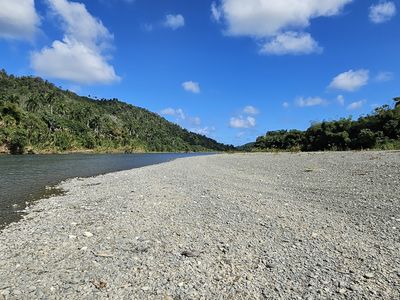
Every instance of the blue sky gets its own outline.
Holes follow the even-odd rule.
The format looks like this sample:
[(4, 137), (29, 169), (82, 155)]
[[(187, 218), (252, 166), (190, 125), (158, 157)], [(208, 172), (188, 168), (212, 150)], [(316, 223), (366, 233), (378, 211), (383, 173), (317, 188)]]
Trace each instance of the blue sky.
[(222, 142), (238, 145), (251, 141), (268, 130), (297, 128), (306, 129), (312, 121), (327, 120), (370, 113), (376, 105), (390, 104), (393, 97), (399, 95), (400, 59), (398, 1), (358, 0), (168, 0), (75, 0), (0, 0), (0, 67), (15, 75), (39, 75), (64, 88), (73, 90), (82, 95), (121, 99), (126, 102), (154, 111), (190, 130), (205, 134)]

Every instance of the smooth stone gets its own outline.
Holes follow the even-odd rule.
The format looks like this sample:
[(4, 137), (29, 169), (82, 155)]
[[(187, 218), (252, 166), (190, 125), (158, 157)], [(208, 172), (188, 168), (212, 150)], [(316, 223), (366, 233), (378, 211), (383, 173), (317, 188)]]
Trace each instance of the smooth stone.
[(367, 273), (363, 276), (368, 279), (374, 278), (374, 274), (372, 273)]
[(186, 251), (181, 252), (181, 255), (187, 257), (191, 258), (192, 257), (196, 257), (200, 256), (200, 252), (198, 251), (184, 250)]

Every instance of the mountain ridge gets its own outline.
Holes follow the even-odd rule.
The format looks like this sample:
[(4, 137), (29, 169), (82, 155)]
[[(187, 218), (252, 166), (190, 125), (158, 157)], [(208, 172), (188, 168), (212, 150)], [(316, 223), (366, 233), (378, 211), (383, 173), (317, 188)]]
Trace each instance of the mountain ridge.
[(109, 152), (182, 152), (217, 151), (224, 151), (234, 149), (231, 145), (225, 145), (205, 136), (191, 132), (146, 109), (123, 102), (115, 98), (111, 99), (93, 99), (88, 97), (80, 96), (73, 92), (59, 88), (53, 84), (39, 77), (29, 76), (17, 77), (9, 74), (3, 68), (0, 72), (0, 152), (8, 152), (13, 154), (82, 151)]

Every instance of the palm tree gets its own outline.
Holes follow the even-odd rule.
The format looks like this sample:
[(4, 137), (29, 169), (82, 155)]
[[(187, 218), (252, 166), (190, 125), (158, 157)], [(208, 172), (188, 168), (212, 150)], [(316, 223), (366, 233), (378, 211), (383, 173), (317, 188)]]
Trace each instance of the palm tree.
[(36, 112), (40, 106), (40, 102), (38, 98), (34, 96), (33, 96), (29, 98), (28, 99), (26, 102), (26, 109), (30, 112)]
[(20, 100), (19, 96), (15, 95), (11, 95), (8, 97), (8, 101), (11, 103), (15, 104), (19, 104)]
[(64, 116), (66, 116), (68, 111), (68, 109), (67, 105), (63, 102), (58, 102), (55, 108), (56, 109), (56, 113), (60, 114)]
[(395, 108), (396, 108), (400, 107), (400, 97), (396, 97), (393, 99), (395, 102)]
[(100, 131), (101, 125), (101, 117), (99, 115), (95, 115), (94, 117), (89, 120), (89, 127), (94, 130), (96, 135), (98, 136)]
[(56, 93), (54, 92), (49, 92), (51, 93), (47, 93), (45, 97), (45, 100), (48, 105), (50, 109), (50, 113), (53, 114), (53, 107), (56, 101), (57, 101), (56, 97)]

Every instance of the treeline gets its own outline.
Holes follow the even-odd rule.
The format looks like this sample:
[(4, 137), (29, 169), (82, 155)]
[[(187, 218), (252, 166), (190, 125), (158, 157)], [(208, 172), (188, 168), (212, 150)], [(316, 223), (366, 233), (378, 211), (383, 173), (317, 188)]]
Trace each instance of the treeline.
[(306, 131), (294, 130), (287, 130), (269, 131), (263, 136), (258, 137), (253, 147), (253, 150), (279, 150), (302, 151), (347, 150), (370, 149), (400, 149), (400, 98), (394, 98), (395, 103), (394, 108), (386, 105), (376, 108), (373, 113), (360, 117), (357, 121), (350, 118), (345, 118), (335, 121), (325, 121), (313, 124)]
[(38, 77), (16, 77), (0, 70), (0, 152), (9, 152), (15, 154), (27, 152), (45, 152), (83, 150), (132, 152), (137, 151), (158, 151), (162, 152), (187, 151), (225, 151), (234, 147), (223, 145), (208, 137), (190, 132), (150, 111), (124, 103), (116, 99), (100, 99), (96, 100), (88, 97), (82, 97), (72, 92), (63, 90), (48, 82)]

